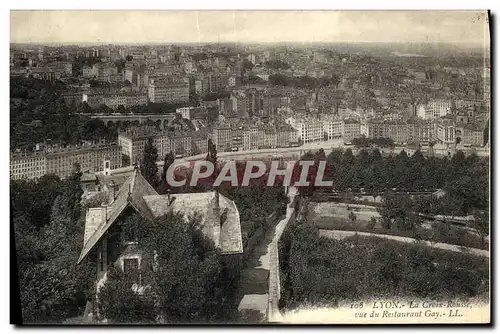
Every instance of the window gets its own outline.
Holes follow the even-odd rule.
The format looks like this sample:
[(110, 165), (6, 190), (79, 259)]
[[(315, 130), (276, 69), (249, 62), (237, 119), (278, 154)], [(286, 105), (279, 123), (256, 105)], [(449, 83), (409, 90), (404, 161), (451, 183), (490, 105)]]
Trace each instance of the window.
[(140, 284), (139, 265), (139, 259), (137, 258), (129, 258), (123, 260), (123, 270), (126, 276), (132, 281), (136, 283)]

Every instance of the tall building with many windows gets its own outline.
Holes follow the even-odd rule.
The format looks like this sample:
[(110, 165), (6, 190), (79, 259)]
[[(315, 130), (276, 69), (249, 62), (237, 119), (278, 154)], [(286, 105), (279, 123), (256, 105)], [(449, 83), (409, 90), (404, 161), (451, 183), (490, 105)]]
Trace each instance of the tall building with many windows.
[(305, 116), (297, 118), (293, 117), (286, 118), (285, 122), (290, 125), (297, 130), (297, 140), (301, 141), (305, 143), (324, 140), (324, 128), (323, 121), (317, 117), (312, 117)]
[(158, 160), (163, 160), (166, 155), (171, 152), (177, 156), (188, 156), (207, 152), (208, 147), (206, 135), (196, 132), (164, 131), (155, 133), (139, 130), (132, 130), (119, 133), (118, 140), (122, 154), (129, 158), (131, 164), (138, 163), (141, 161), (148, 138), (152, 138), (153, 144), (157, 150)]
[(125, 108), (129, 108), (135, 106), (142, 105), (146, 105), (148, 102), (148, 97), (146, 94), (134, 93), (116, 93), (114, 94), (105, 94), (102, 99), (102, 103), (112, 109), (116, 109), (120, 106), (123, 106)]
[(75, 163), (79, 164), (81, 171), (86, 173), (99, 172), (104, 171), (104, 161), (109, 161), (111, 170), (121, 167), (122, 161), (122, 157), (120, 147), (116, 144), (106, 144), (104, 145), (87, 145), (69, 148), (49, 149), (37, 152), (11, 154), (10, 167), (11, 179), (32, 179), (39, 178), (46, 174), (54, 174), (62, 178), (70, 176), (74, 169)]
[(353, 140), (355, 138), (359, 138), (361, 135), (361, 131), (360, 122), (356, 120), (352, 119), (347, 119), (343, 121), (343, 133), (342, 137), (345, 142), (349, 142)]
[(47, 173), (46, 155), (42, 152), (38, 152), (28, 153), (25, 152), (21, 153), (11, 154), (10, 159), (10, 177), (13, 179), (36, 179), (41, 177)]
[(189, 102), (189, 80), (186, 78), (170, 78), (164, 77), (162, 78), (158, 78), (150, 79), (148, 87), (148, 95), (150, 102), (155, 103), (174, 103)]
[(452, 105), (451, 100), (437, 99), (429, 101), (426, 106), (420, 105), (417, 109), (416, 115), (419, 117), (427, 120), (439, 118), (451, 113), (451, 107)]

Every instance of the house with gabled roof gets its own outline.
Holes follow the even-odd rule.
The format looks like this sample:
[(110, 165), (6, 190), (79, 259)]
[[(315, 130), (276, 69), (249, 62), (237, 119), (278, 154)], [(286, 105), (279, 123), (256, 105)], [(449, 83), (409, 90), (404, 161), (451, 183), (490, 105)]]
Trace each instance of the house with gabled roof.
[(103, 203), (98, 207), (88, 208), (86, 212), (85, 228), (83, 246), (77, 262), (80, 263), (88, 257), (95, 261), (97, 268), (96, 287), (97, 297), (101, 288), (106, 282), (108, 269), (112, 266), (120, 268), (126, 273), (137, 279), (134, 285), (137, 292), (143, 291), (144, 286), (140, 275), (141, 267), (150, 265), (152, 257), (142, 251), (136, 240), (124, 240), (120, 234), (120, 230), (127, 218), (134, 214), (139, 214), (144, 220), (152, 220), (172, 212), (178, 212), (182, 214), (186, 222), (195, 215), (199, 218), (203, 233), (213, 240), (215, 246), (220, 249), (222, 255), (243, 254), (243, 248), (240, 219), (238, 208), (234, 202), (216, 191), (200, 193), (186, 193), (159, 195), (136, 168), (131, 175), (120, 187), (117, 191), (102, 190), (109, 193), (101, 198), (108, 198), (107, 203)]

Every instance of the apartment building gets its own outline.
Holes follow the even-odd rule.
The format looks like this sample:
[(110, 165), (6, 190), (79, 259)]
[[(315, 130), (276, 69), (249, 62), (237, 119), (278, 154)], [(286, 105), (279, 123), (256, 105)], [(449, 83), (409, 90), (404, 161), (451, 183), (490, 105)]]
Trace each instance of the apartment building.
[(411, 120), (407, 122), (398, 121), (370, 120), (361, 125), (361, 135), (364, 135), (369, 138), (391, 138), (394, 142), (399, 143), (414, 142), (421, 143), (429, 142), (432, 130), (432, 125), (428, 122), (415, 120)]
[(123, 106), (124, 108), (128, 108), (139, 105), (146, 105), (148, 102), (148, 98), (147, 94), (123, 93), (117, 93), (113, 94), (105, 94), (102, 99), (102, 103), (109, 107), (116, 110), (119, 106)]
[(204, 153), (207, 151), (206, 136), (203, 140), (203, 135), (198, 133), (186, 132), (164, 131), (152, 134), (152, 133), (140, 130), (132, 130), (119, 133), (118, 141), (122, 154), (130, 158), (130, 163), (133, 164), (141, 161), (148, 138), (152, 137), (153, 143), (157, 150), (159, 160), (164, 159), (165, 155), (171, 152), (176, 155), (189, 156), (195, 154)]
[(82, 102), (86, 102), (91, 108), (97, 108), (103, 104), (104, 93), (85, 93), (83, 94), (82, 95)]
[(232, 111), (236, 113), (241, 117), (248, 117), (250, 109), (250, 102), (249, 98), (245, 92), (243, 91), (235, 91), (231, 93), (230, 99), (232, 107)]
[(196, 131), (191, 133), (191, 154), (194, 155), (200, 154), (208, 152), (208, 137), (206, 133), (200, 131)]
[(289, 147), (291, 143), (297, 142), (297, 137), (296, 130), (288, 124), (259, 124), (239, 123), (223, 122), (216, 125), (213, 130), (211, 136), (213, 143), (217, 146), (217, 150), (221, 152), (228, 151), (261, 149), (266, 148)]
[(222, 152), (227, 151), (243, 149), (244, 138), (243, 133), (243, 126), (237, 126), (233, 124), (226, 123), (222, 123), (216, 125), (213, 130), (211, 136), (213, 142), (216, 146), (218, 151)]
[(466, 145), (470, 145), (476, 147), (482, 147), (486, 145), (486, 142), (485, 129), (476, 125), (477, 124), (467, 124), (463, 129), (463, 136), (461, 142), (462, 144)]
[(111, 78), (113, 78), (113, 80), (116, 80), (116, 76), (120, 76), (121, 80), (123, 80), (123, 76), (122, 75), (118, 73), (118, 71), (117, 67), (113, 64), (95, 64), (94, 67), (94, 72), (97, 76), (97, 80), (102, 81), (106, 81), (111, 82)]
[(451, 113), (451, 107), (452, 105), (451, 100), (436, 99), (429, 101), (426, 106), (420, 105), (417, 109), (417, 117), (428, 120), (433, 119), (439, 118)]
[(337, 139), (342, 137), (343, 127), (343, 122), (341, 119), (337, 118), (329, 118), (323, 120), (323, 132), (326, 133), (328, 140)]
[(258, 147), (259, 149), (263, 149), (274, 148), (278, 147), (278, 137), (276, 129), (273, 127), (264, 127), (260, 132), (259, 130)]
[(70, 176), (73, 170), (75, 162), (79, 164), (82, 172), (86, 172), (90, 173), (95, 172), (99, 172), (104, 170), (104, 161), (108, 160), (110, 163), (110, 168), (115, 169), (121, 167), (122, 159), (121, 150), (117, 144), (111, 144), (109, 145), (96, 145), (84, 147), (61, 149), (56, 150), (51, 152), (47, 152), (46, 156), (47, 168), (47, 174), (55, 174), (63, 178)]
[(407, 121), (407, 132), (408, 142), (415, 142), (428, 143), (430, 140), (433, 128), (432, 123), (423, 121)]
[(291, 126), (289, 124), (283, 123), (284, 124), (276, 125), (277, 133), (277, 147), (288, 147), (297, 142), (296, 137), (297, 139), (297, 130), (295, 129)]
[[(272, 125), (262, 126), (259, 129), (258, 133), (257, 148), (262, 149), (272, 148), (289, 147), (292, 143), (296, 142), (296, 130), (288, 124), (283, 124), (276, 126)], [(250, 149), (254, 149), (253, 147)]]
[(41, 152), (16, 154), (11, 155), (10, 167), (11, 179), (32, 179), (39, 178), (46, 174), (54, 174), (62, 178), (70, 176), (74, 169), (75, 163), (78, 163), (82, 172), (99, 172), (104, 170), (104, 162), (108, 161), (111, 169), (121, 168), (122, 158), (120, 147), (116, 144), (106, 145), (94, 145), (55, 149), (47, 149)]
[(189, 102), (189, 80), (186, 78), (156, 78), (150, 80), (148, 87), (148, 94), (149, 98), (152, 103), (174, 103)]
[(256, 149), (258, 148), (259, 136), (259, 127), (256, 125), (253, 125), (246, 127), (243, 132), (243, 150), (249, 150)]
[(324, 127), (323, 123), (320, 118), (303, 116), (298, 118), (292, 117), (286, 118), (285, 122), (293, 127), (296, 131), (297, 139), (305, 143), (324, 140)]
[(181, 115), (182, 117), (183, 118), (191, 120), (191, 115), (195, 108), (196, 107), (181, 107), (183, 108), (178, 108), (176, 109), (176, 113)]
[(354, 138), (358, 138), (361, 136), (360, 127), (360, 122), (354, 119), (347, 119), (343, 121), (343, 132), (342, 136), (344, 141), (347, 142), (351, 142)]
[(389, 138), (390, 138), (396, 143), (406, 143), (408, 140), (408, 136), (407, 125), (406, 123), (398, 122), (390, 122), (384, 124), (384, 131), (385, 129), (384, 137)]
[(11, 179), (36, 179), (41, 177), (47, 173), (46, 167), (46, 155), (42, 152), (27, 153), (22, 153), (10, 154), (10, 175)]
[(28, 76), (33, 76), (33, 78), (51, 82), (54, 82), (56, 79), (56, 74), (52, 68), (46, 67), (34, 67), (32, 68), (28, 68)]
[[(365, 129), (364, 131), (363, 131), (367, 138), (377, 138), (386, 137), (386, 133), (385, 126), (384, 122), (381, 120), (370, 120), (363, 124)], [(361, 130), (360, 133), (361, 135)]]
[(449, 120), (440, 120), (434, 124), (433, 135), (433, 139), (439, 143), (448, 145), (455, 144), (455, 125), (453, 121)]

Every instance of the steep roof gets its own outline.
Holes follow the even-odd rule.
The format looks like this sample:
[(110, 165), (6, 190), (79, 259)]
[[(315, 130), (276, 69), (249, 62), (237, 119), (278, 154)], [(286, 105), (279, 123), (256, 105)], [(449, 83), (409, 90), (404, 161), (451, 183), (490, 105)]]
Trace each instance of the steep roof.
[(84, 246), (77, 263), (80, 263), (115, 221), (129, 204), (143, 217), (151, 219), (153, 216), (145, 202), (143, 196), (152, 195), (158, 195), (151, 185), (145, 180), (137, 169), (132, 174), (119, 189), (113, 202), (104, 207), (98, 209), (100, 210), (87, 210), (85, 229)]
[[(208, 221), (210, 216), (211, 204), (215, 196), (215, 192), (207, 192), (203, 193), (172, 194), (170, 201), (167, 195), (161, 195), (145, 196), (144, 199), (152, 214), (156, 217), (162, 216), (171, 210), (182, 212), (186, 220), (195, 213), (199, 213), (204, 232), (208, 234), (209, 228), (207, 224), (212, 222)], [(219, 203), (221, 214), (225, 212), (225, 218), (221, 225), (220, 238), (220, 245), (222, 254), (243, 253), (240, 218), (238, 210), (234, 202), (221, 194), (219, 194)], [(209, 234), (209, 237), (213, 238), (215, 237)]]

